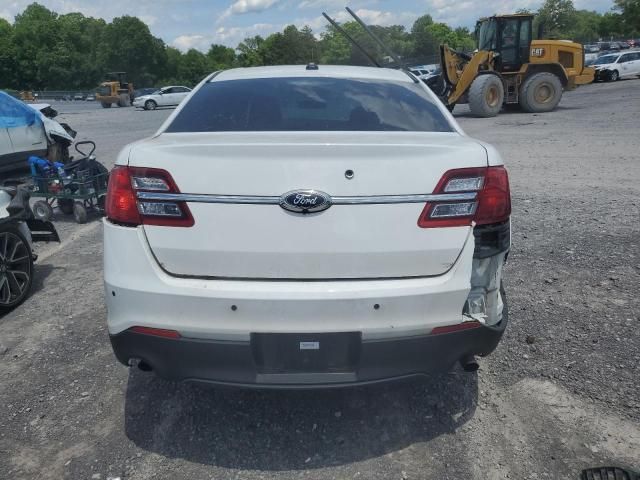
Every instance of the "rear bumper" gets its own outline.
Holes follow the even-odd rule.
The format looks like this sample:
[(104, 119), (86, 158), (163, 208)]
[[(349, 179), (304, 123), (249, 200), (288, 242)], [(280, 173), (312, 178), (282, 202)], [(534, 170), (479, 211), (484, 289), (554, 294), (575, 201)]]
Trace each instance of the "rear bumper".
[(126, 331), (110, 336), (115, 355), (121, 363), (128, 365), (132, 359), (142, 360), (160, 376), (170, 380), (260, 388), (316, 388), (339, 387), (396, 380), (449, 370), (459, 360), (469, 355), (488, 355), (495, 349), (505, 330), (508, 316), (505, 310), (500, 324), (494, 327), (480, 327), (460, 332), (389, 340), (361, 341), (354, 366), (350, 370), (335, 372), (266, 371), (260, 366), (256, 346), (252, 341), (244, 342), (205, 340), (187, 338), (168, 339)]
[(176, 330), (185, 338), (222, 341), (249, 342), (252, 333), (306, 333), (361, 332), (363, 341), (416, 337), (429, 334), (433, 328), (463, 323), (462, 309), (469, 293), (475, 239), (471, 233), (456, 263), (446, 274), (436, 277), (389, 280), (341, 281), (256, 281), (177, 278), (164, 272), (150, 251), (142, 228), (121, 227), (104, 220), (104, 274), (109, 333), (115, 335), (137, 326)]

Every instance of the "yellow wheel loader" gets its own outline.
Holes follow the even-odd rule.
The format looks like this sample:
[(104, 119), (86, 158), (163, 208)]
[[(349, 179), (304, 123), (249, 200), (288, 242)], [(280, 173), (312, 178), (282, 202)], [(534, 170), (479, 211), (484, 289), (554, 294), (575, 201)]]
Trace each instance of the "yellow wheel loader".
[(103, 108), (111, 108), (112, 104), (115, 104), (119, 107), (125, 107), (131, 105), (133, 101), (133, 83), (126, 81), (126, 72), (111, 72), (107, 74), (108, 80), (101, 83), (96, 92), (96, 101), (101, 103)]
[(491, 117), (497, 115), (503, 106), (518, 105), (526, 112), (547, 112), (555, 109), (560, 101), (564, 90), (571, 90), (580, 85), (591, 83), (594, 79), (595, 70), (585, 66), (583, 45), (563, 40), (532, 40), (532, 28), (533, 14), (517, 14), (490, 17), (479, 20), (476, 27), (477, 51), (470, 56), (441, 44), (441, 60), (444, 83), (442, 91), (438, 92), (450, 110), (457, 104), (468, 103), (472, 114), (479, 117)]

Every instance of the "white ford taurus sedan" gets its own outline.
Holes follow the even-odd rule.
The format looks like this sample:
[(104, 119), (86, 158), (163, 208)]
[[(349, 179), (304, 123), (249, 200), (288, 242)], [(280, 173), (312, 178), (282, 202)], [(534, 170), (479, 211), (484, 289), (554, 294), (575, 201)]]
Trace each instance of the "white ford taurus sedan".
[(104, 270), (109, 332), (116, 359), (170, 379), (233, 385), (289, 388), (341, 386), (395, 379), (450, 369), (458, 361), (469, 371), (478, 367), (474, 356), (493, 352), (508, 322), (501, 277), (510, 242), (510, 193), (507, 173), (495, 148), (466, 136), (449, 113), (427, 87), (410, 74), (397, 70), (312, 64), (307, 66), (258, 67), (217, 72), (203, 80), (153, 137), (124, 147), (110, 176), (104, 228)]

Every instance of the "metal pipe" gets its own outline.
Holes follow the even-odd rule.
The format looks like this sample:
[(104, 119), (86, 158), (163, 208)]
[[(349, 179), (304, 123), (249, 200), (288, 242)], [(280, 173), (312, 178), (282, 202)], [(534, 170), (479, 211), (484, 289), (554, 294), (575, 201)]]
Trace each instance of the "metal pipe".
[(336, 22), (324, 12), (322, 14), (330, 23), (336, 30), (348, 39), (362, 54), (366, 56), (369, 61), (376, 67), (381, 67), (381, 65), (376, 61), (374, 57), (367, 52), (356, 40), (352, 37)]
[(405, 65), (401, 63), (400, 58), (381, 40), (377, 37), (363, 21), (359, 18), (355, 12), (348, 7), (344, 7), (347, 11), (360, 25), (369, 35), (396, 63), (400, 68), (405, 68)]
[(477, 360), (475, 356), (473, 355), (469, 355), (460, 359), (460, 363), (462, 367), (465, 372), (475, 372), (479, 369), (479, 365)]

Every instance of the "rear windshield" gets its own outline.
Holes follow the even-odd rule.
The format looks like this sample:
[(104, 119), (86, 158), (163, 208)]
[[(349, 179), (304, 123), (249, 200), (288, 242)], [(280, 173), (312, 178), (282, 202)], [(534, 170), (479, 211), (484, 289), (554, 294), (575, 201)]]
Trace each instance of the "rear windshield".
[(451, 132), (452, 127), (433, 101), (420, 85), (407, 82), (389, 82), (377, 80), (324, 78), (268, 78), (213, 81), (204, 85), (183, 108), (169, 126), (166, 132), (287, 131), (424, 131)]

